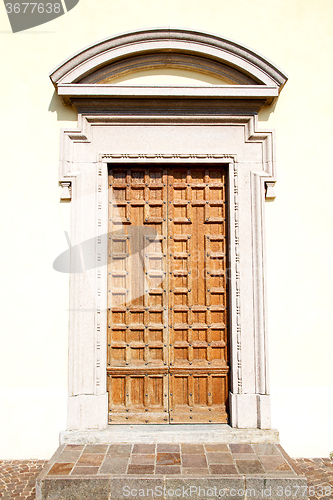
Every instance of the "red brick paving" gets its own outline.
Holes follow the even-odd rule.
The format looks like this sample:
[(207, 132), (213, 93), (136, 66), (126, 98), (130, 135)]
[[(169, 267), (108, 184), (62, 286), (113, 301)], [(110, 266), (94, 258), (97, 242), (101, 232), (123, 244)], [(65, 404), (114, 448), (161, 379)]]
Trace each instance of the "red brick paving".
[(313, 500), (318, 499), (333, 500), (333, 460), (326, 458), (320, 458), (306, 459), (302, 458), (296, 460), (299, 469), (306, 475), (308, 483), (309, 493), (309, 499)]
[(17, 460), (13, 460), (9, 461), (0, 461), (0, 498), (6, 500), (18, 499), (33, 500), (35, 499), (35, 484), (36, 478), (46, 462), (41, 460), (27, 460), (23, 461)]
[[(41, 470), (46, 462), (41, 460), (27, 460), (25, 461), (15, 460), (9, 461), (0, 461), (0, 498), (4, 500), (20, 499), (31, 500), (35, 500), (35, 481), (38, 474)], [(296, 459), (297, 464), (301, 471), (306, 474), (309, 488), (309, 500), (315, 500), (320, 499), (333, 500), (333, 461), (328, 458), (323, 458), (303, 459)]]

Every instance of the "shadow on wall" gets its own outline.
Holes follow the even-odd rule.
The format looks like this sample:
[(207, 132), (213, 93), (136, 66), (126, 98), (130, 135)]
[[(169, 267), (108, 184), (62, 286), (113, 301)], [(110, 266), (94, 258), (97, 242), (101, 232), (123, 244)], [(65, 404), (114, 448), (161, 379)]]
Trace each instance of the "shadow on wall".
[(72, 108), (72, 107), (68, 105), (64, 105), (64, 104), (61, 99), (57, 94), (55, 90), (54, 92), (48, 109), (48, 111), (57, 113), (57, 121), (73, 121), (77, 122), (78, 116), (77, 111)]
[(277, 101), (277, 99), (272, 103), (274, 104), (264, 106), (260, 111), (259, 110), (258, 117), (259, 121), (268, 121), (271, 114), (272, 113), (274, 113), (276, 107)]
[[(57, 95), (56, 91), (54, 91), (48, 110), (51, 112), (57, 112), (57, 121), (73, 121), (77, 122), (78, 117), (78, 113), (71, 106), (63, 104), (61, 98)], [(268, 106), (264, 106), (261, 110), (258, 115), (259, 121), (268, 121), (271, 113), (274, 113), (277, 102), (276, 100), (272, 105)]]

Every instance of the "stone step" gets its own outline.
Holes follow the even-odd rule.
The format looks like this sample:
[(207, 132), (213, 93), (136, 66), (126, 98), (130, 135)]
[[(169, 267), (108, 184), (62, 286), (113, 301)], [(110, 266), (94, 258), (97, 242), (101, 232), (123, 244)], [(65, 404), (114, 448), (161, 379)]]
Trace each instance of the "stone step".
[(60, 434), (60, 443), (77, 444), (87, 444), (91, 443), (110, 444), (117, 442), (126, 443), (205, 443), (217, 442), (226, 443), (279, 443), (279, 432), (275, 429), (244, 429), (234, 428), (227, 424), (181, 424), (163, 425), (159, 424), (151, 425), (109, 425), (107, 428), (99, 430), (80, 430), (62, 431)]
[(308, 498), (306, 477), (300, 472), (295, 463), (278, 443), (242, 443), (202, 442), (200, 443), (156, 443), (70, 444), (62, 444), (37, 478), (36, 487), (36, 500), (134, 500), (138, 498), (169, 500), (179, 498), (214, 500), (225, 498), (240, 500), (246, 500), (250, 498), (278, 500)]

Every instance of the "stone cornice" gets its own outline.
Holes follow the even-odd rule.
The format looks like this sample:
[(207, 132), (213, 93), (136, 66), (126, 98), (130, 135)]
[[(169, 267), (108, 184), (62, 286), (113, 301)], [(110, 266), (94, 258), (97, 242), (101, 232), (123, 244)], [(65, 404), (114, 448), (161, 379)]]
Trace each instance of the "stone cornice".
[(124, 86), (101, 84), (58, 84), (58, 95), (66, 99), (78, 97), (108, 97), (113, 98), (122, 97), (129, 98), (152, 97), (167, 98), (171, 97), (178, 98), (218, 98), (244, 98), (271, 99), (278, 96), (278, 88), (273, 86), (250, 85), (222, 86), (182, 87), (148, 87)]
[[(59, 94), (65, 102), (71, 103), (73, 98), (95, 99), (106, 98), (168, 98), (173, 97), (179, 99), (197, 98), (232, 99), (262, 99), (264, 103), (270, 104), (277, 97), (287, 78), (278, 68), (261, 56), (251, 50), (236, 43), (217, 36), (193, 31), (176, 29), (156, 29), (140, 31), (114, 37), (92, 45), (71, 57), (50, 73), (50, 77)], [(135, 71), (169, 66), (223, 77), (231, 84), (193, 87), (123, 87), (112, 84), (112, 78), (128, 74)]]

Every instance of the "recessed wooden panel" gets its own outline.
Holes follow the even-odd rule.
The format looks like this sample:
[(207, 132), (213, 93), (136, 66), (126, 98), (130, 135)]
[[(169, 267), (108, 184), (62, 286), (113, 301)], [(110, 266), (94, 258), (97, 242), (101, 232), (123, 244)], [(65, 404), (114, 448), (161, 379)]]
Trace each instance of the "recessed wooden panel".
[(108, 279), (108, 367), (109, 423), (227, 422), (226, 404), (228, 392), (228, 370), (227, 297), (226, 168), (209, 166), (166, 168), (160, 165), (150, 168), (138, 165), (131, 168), (124, 166), (111, 166), (109, 173), (109, 246)]

